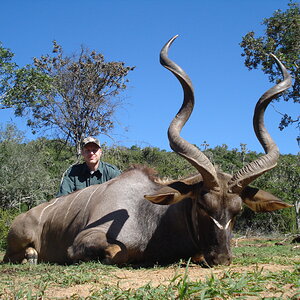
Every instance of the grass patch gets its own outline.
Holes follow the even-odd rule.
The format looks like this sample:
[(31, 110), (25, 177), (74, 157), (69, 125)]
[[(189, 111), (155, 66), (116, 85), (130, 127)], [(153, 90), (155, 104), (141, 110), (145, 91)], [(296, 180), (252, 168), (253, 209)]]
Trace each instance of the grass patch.
[[(278, 240), (258, 239), (256, 240), (240, 240), (237, 247), (233, 247), (234, 259), (233, 264), (228, 267), (221, 266), (211, 269), (203, 269), (187, 262), (171, 265), (167, 267), (161, 267), (142, 269), (133, 269), (129, 267), (121, 268), (113, 266), (106, 266), (96, 262), (91, 262), (68, 266), (41, 264), (35, 266), (25, 265), (0, 264), (0, 299), (148, 299), (247, 299), (251, 298), (260, 299), (300, 299), (300, 250), (290, 243), (280, 244)], [(158, 277), (163, 275), (167, 278)], [(1, 257), (5, 253), (0, 253)]]
[(290, 241), (283, 243), (279, 240), (275, 239), (267, 239), (259, 238), (261, 239), (245, 240), (240, 242), (238, 247), (233, 247), (234, 263), (243, 265), (256, 264), (266, 264), (270, 263), (284, 265), (289, 265), (294, 264), (299, 266), (300, 260), (300, 248), (296, 245), (291, 243)]

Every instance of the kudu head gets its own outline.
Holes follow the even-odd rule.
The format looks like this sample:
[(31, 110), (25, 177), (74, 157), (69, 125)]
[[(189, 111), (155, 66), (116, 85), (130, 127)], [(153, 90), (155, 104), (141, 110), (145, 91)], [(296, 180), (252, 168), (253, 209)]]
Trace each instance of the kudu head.
[(266, 154), (246, 165), (240, 170), (232, 175), (217, 171), (208, 158), (195, 146), (183, 139), (180, 135), (181, 130), (191, 114), (194, 106), (194, 93), (191, 81), (188, 76), (178, 65), (168, 58), (168, 49), (177, 36), (167, 42), (160, 52), (160, 63), (175, 75), (183, 88), (184, 94), (183, 104), (169, 126), (168, 135), (171, 148), (188, 161), (196, 168), (198, 174), (185, 180), (175, 181), (167, 185), (162, 186), (155, 194), (144, 196), (150, 201), (157, 204), (167, 205), (176, 203), (185, 199), (192, 199), (193, 205), (190, 215), (192, 226), (190, 231), (192, 240), (198, 249), (197, 255), (206, 261), (209, 265), (230, 264), (231, 260), (230, 242), (234, 220), (242, 208), (243, 203), (256, 212), (267, 212), (291, 206), (267, 192), (248, 186), (254, 179), (276, 166), (279, 155), (278, 148), (266, 129), (264, 123), (264, 112), (270, 102), (277, 96), (291, 86), (291, 78), (282, 63), (273, 55), (273, 56), (283, 75), (283, 80), (263, 94), (257, 103), (255, 108), (253, 120), (254, 131)]

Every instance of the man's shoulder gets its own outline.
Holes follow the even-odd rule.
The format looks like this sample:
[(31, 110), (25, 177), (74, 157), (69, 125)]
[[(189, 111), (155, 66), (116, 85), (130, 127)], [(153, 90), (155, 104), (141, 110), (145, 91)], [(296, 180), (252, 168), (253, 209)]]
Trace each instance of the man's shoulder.
[(120, 171), (116, 166), (106, 162), (101, 161), (101, 168), (105, 173), (105, 171), (108, 172), (118, 173), (119, 175)]

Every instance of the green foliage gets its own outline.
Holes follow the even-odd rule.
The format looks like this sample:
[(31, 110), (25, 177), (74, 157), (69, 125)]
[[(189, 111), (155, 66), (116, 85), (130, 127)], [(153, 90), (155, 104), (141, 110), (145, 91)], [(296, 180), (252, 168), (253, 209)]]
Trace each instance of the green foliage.
[(58, 151), (57, 146), (53, 141), (47, 141), (44, 139), (40, 139), (28, 143), (24, 143), (20, 133), (10, 123), (5, 130), (0, 133), (0, 207), (5, 208), (17, 208), (21, 211), (25, 210), (50, 199), (56, 194), (59, 184), (61, 175), (68, 166), (70, 155), (71, 157), (70, 146), (67, 153), (66, 146), (58, 161), (56, 151)]
[(23, 210), (26, 207), (32, 207), (40, 203), (49, 199), (48, 191), (53, 184), (45, 167), (43, 164), (43, 157), (38, 147), (35, 143), (23, 144), (18, 144), (7, 141), (0, 144), (0, 154), (0, 174), (1, 182), (0, 191), (1, 207), (18, 207)]
[[(20, 117), (27, 116), (33, 110), (37, 111), (40, 106), (39, 99), (47, 96), (51, 91), (52, 78), (46, 74), (37, 71), (36, 69), (29, 65), (15, 70), (13, 83), (9, 89), (1, 102), (1, 109), (10, 108), (14, 108), (15, 116)], [(29, 118), (28, 125), (30, 125), (32, 121)], [(35, 117), (34, 112), (33, 113), (33, 117)]]
[(73, 153), (73, 145), (67, 144), (63, 141), (58, 139), (53, 140), (49, 140), (45, 138), (40, 138), (35, 141), (36, 146), (38, 147), (40, 152), (43, 157), (43, 164), (47, 170), (51, 179), (55, 180), (58, 186), (62, 175), (64, 171), (76, 162), (76, 158)]
[(11, 85), (12, 81), (14, 77), (14, 72), (17, 66), (12, 60), (14, 55), (9, 49), (3, 47), (1, 41), (0, 43), (0, 98), (1, 100), (5, 96)]
[(1, 209), (0, 207), (0, 249), (5, 249), (6, 247), (6, 238), (11, 224), (13, 220), (19, 213), (19, 211), (17, 210), (9, 210)]
[(143, 164), (155, 169), (161, 177), (172, 178), (178, 178), (185, 177), (191, 174), (196, 172), (194, 168), (185, 160), (176, 154), (172, 152), (167, 152), (158, 148), (152, 147), (148, 147), (142, 148), (135, 146), (130, 147), (132, 148), (121, 147), (109, 148), (104, 146), (103, 151), (104, 154), (103, 159), (108, 162), (112, 163), (122, 170), (124, 170), (130, 166), (136, 164)]
[[(272, 17), (264, 19), (263, 24), (265, 27), (265, 35), (261, 37), (255, 37), (255, 33), (252, 31), (246, 34), (240, 44), (244, 51), (242, 55), (245, 57), (245, 66), (250, 70), (257, 69), (260, 65), (265, 74), (268, 74), (271, 82), (276, 82), (281, 79), (281, 74), (271, 57), (268, 55), (271, 53), (275, 54), (283, 63), (289, 71), (294, 79), (293, 88), (283, 95), (283, 98), (287, 101), (292, 98), (295, 103), (300, 103), (300, 72), (299, 68), (300, 62), (300, 7), (298, 2), (291, 2), (288, 4), (289, 7), (286, 11), (276, 10)], [(299, 127), (299, 116), (292, 117), (284, 113), (279, 128), (282, 129), (292, 123), (296, 123)]]

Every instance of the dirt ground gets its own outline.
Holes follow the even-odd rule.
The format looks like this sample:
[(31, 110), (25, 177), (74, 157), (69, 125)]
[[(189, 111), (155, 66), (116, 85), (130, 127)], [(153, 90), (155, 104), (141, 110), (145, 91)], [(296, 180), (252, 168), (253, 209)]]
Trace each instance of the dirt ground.
[[(131, 270), (120, 269), (104, 277), (101, 285), (103, 288), (103, 283), (106, 285), (114, 285), (118, 284), (121, 289), (137, 288), (145, 285), (149, 283), (153, 286), (163, 285), (168, 285), (173, 278), (177, 275), (184, 275), (185, 271), (184, 267), (180, 268), (176, 267), (170, 267), (168, 268), (151, 269)], [(224, 274), (224, 271), (239, 272), (255, 271), (258, 267), (256, 265), (243, 267), (239, 266), (235, 267), (220, 267), (209, 269), (202, 268), (196, 265), (190, 265), (188, 275), (190, 281), (198, 281), (212, 274), (216, 276)], [(47, 297), (54, 298), (58, 297), (61, 298), (68, 298), (75, 294), (84, 297), (90, 296), (91, 291), (100, 289), (100, 284), (95, 283), (89, 284), (78, 285), (67, 288), (56, 288), (52, 289), (46, 293)], [(267, 272), (269, 271), (274, 272), (282, 270), (293, 270), (293, 266), (288, 266), (264, 264), (259, 264), (259, 269), (263, 268), (263, 272)]]
[[(102, 282), (98, 284), (97, 283), (77, 285), (69, 288), (59, 288), (48, 291), (47, 296), (51, 298), (59, 297), (64, 298), (68, 298), (75, 294), (86, 298), (94, 290), (98, 290), (105, 285), (109, 286), (114, 285), (118, 285), (121, 289), (125, 290), (133, 288), (134, 289), (144, 286), (149, 283), (154, 287), (161, 285), (168, 285), (175, 276), (183, 277), (186, 271), (186, 266), (178, 267), (178, 264), (170, 267), (154, 269), (156, 268), (131, 270), (119, 268), (109, 274), (103, 276)], [(291, 271), (295, 270), (293, 265), (288, 266), (268, 263), (269, 264), (255, 264), (248, 266), (233, 265), (229, 266), (219, 266), (212, 268), (202, 268), (198, 265), (194, 264), (190, 264), (188, 268), (188, 275), (189, 281), (196, 281), (203, 280), (212, 274), (215, 276), (223, 276), (225, 271), (243, 273), (257, 271), (257, 268), (263, 272), (278, 272), (284, 270)], [(289, 297), (289, 293), (294, 294), (295, 291), (292, 287), (286, 286), (284, 290), (284, 294), (287, 300)], [(269, 293), (265, 295), (261, 294), (260, 297), (279, 297), (282, 295), (270, 295)], [(239, 247), (238, 239), (232, 242), (232, 246)], [(257, 240), (257, 238), (242, 239), (251, 243), (252, 240)], [(261, 247), (265, 246), (264, 243), (260, 244), (258, 242), (255, 247)], [(297, 245), (297, 250), (298, 251), (299, 244)]]

